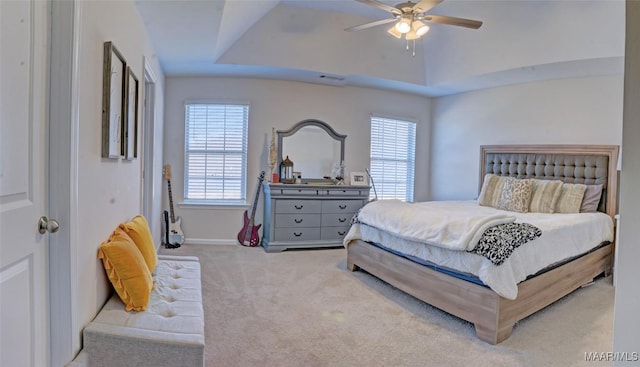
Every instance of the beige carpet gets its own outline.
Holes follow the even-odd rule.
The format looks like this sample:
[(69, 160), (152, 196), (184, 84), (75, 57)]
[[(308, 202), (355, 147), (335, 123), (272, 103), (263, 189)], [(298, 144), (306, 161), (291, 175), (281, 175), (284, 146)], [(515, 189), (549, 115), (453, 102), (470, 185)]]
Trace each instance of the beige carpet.
[(492, 366), (605, 366), (611, 363), (585, 361), (585, 352), (608, 352), (612, 350), (612, 336), (614, 289), (610, 277), (600, 279), (593, 285), (580, 289), (543, 310), (517, 323), (510, 338), (495, 347), (475, 338), (473, 325), (430, 306), (361, 271), (351, 272), (346, 269), (346, 250), (340, 249), (302, 250), (268, 254), (258, 247), (184, 245), (177, 249), (162, 249), (161, 253), (199, 256), (201, 261), (206, 343), (206, 366)]

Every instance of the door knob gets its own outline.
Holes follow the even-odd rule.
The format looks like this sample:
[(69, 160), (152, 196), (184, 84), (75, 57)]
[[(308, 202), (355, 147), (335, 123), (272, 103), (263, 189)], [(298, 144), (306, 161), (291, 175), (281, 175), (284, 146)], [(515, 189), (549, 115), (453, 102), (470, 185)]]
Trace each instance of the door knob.
[(39, 232), (40, 234), (44, 234), (47, 232), (51, 233), (55, 233), (57, 232), (59, 228), (59, 224), (56, 220), (50, 219), (49, 219), (45, 216), (43, 216), (39, 218), (38, 226)]

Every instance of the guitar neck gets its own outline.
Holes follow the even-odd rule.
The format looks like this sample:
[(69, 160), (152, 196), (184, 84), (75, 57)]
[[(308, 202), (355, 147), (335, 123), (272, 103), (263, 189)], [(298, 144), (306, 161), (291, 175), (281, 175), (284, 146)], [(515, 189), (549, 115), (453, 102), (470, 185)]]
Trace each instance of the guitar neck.
[(263, 171), (258, 179), (258, 185), (254, 199), (252, 209), (252, 213), (250, 219), (250, 224), (253, 225), (256, 210), (262, 183), (264, 176), (264, 171)]
[(167, 179), (168, 187), (169, 202), (170, 210), (170, 219), (171, 223), (175, 223), (174, 209), (173, 205), (172, 194), (171, 183), (170, 178), (168, 181)]
[(254, 221), (255, 214), (257, 206), (258, 198), (260, 190), (260, 188), (258, 188), (258, 189), (255, 196), (252, 208), (252, 211), (250, 219), (251, 224), (253, 225)]

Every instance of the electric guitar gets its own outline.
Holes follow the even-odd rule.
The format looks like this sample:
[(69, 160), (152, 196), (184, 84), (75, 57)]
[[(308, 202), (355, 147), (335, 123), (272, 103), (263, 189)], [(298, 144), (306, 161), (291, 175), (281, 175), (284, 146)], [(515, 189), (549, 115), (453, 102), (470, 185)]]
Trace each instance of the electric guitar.
[(262, 224), (256, 226), (254, 222), (255, 214), (259, 196), (261, 189), (261, 185), (264, 179), (265, 171), (262, 171), (258, 179), (258, 186), (253, 203), (251, 217), (248, 216), (248, 210), (245, 210), (244, 215), (244, 224), (237, 236), (238, 241), (241, 245), (246, 246), (254, 247), (258, 245), (260, 240), (259, 236), (258, 231)]
[(170, 210), (169, 221), (165, 220), (165, 239), (167, 248), (176, 248), (181, 246), (184, 242), (184, 234), (181, 228), (181, 217), (175, 217), (172, 197), (171, 180), (171, 168), (169, 164), (164, 165), (163, 173), (164, 177), (167, 181), (168, 187), (169, 202)]

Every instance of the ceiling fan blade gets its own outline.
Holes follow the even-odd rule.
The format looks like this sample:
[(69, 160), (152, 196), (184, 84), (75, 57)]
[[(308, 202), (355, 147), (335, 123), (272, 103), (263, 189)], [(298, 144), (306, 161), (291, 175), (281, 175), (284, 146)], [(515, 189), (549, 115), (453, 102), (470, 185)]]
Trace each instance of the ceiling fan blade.
[(381, 2), (376, 0), (356, 0), (356, 1), (369, 5), (373, 6), (391, 13), (395, 15), (401, 15), (402, 11), (394, 7)]
[(473, 20), (461, 18), (452, 17), (448, 16), (430, 15), (426, 15), (420, 19), (430, 22), (445, 24), (465, 27), (474, 29), (478, 29), (484, 23), (481, 21)]
[(422, 0), (416, 4), (412, 7), (414, 14), (418, 14), (427, 12), (429, 10), (444, 1), (445, 0)]
[(351, 27), (345, 29), (345, 31), (356, 31), (364, 29), (381, 25), (389, 23), (396, 21), (396, 18), (388, 18), (390, 19), (385, 19), (371, 22)]

